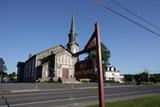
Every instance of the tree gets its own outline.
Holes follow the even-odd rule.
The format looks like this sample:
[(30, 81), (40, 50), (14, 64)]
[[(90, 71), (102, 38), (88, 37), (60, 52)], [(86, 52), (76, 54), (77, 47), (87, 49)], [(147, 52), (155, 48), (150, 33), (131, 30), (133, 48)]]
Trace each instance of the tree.
[[(109, 59), (111, 56), (109, 49), (101, 42), (101, 49), (102, 57), (102, 61), (103, 73), (106, 71), (107, 65), (110, 65), (109, 60)], [(89, 53), (89, 58), (94, 59), (96, 60), (97, 54), (97, 52), (95, 51), (93, 51)], [(95, 47), (93, 46), (97, 46), (96, 45), (95, 41), (92, 46)], [(104, 75), (103, 76), (104, 78)]]
[(0, 58), (0, 82), (2, 82), (3, 75), (7, 69), (5, 63), (6, 62), (2, 59), (4, 58)]
[(141, 78), (139, 74), (135, 74), (134, 77), (134, 79), (137, 85), (139, 85), (141, 82)]
[(157, 77), (158, 82), (160, 82), (160, 74), (156, 74), (156, 79)]
[[(111, 56), (109, 49), (101, 42), (101, 47), (102, 59), (103, 69), (107, 68), (106, 67), (106, 65), (110, 65), (109, 60), (109, 59)], [(91, 53), (90, 51), (90, 58), (96, 59), (97, 55), (96, 51), (92, 51)], [(95, 46), (95, 43), (92, 45)]]
[(145, 83), (149, 81), (149, 76), (148, 72), (143, 72), (139, 74), (135, 74), (134, 77), (134, 79), (137, 85), (138, 85), (143, 82), (145, 82)]
[(140, 76), (141, 82), (148, 82), (149, 80), (149, 76), (148, 72), (143, 72), (139, 74)]
[(133, 82), (133, 75), (129, 74), (125, 74), (127, 75), (124, 75), (124, 79), (125, 83), (129, 83), (128, 82), (130, 83), (132, 80)]
[(157, 74), (151, 74), (149, 78), (150, 82), (152, 82), (156, 84), (158, 81)]
[(156, 84), (158, 82), (160, 82), (160, 74), (150, 74), (149, 80), (151, 81), (149, 82), (152, 82)]
[(15, 82), (16, 80), (16, 76), (17, 76), (15, 72), (11, 72), (13, 73), (8, 74), (8, 76), (10, 80), (11, 81)]

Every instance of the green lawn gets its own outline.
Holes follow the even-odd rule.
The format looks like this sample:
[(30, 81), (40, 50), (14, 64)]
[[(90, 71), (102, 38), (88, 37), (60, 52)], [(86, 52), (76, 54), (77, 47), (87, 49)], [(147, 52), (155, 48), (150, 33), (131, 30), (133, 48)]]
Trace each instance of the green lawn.
[[(110, 102), (106, 104), (106, 107), (160, 107), (160, 95), (157, 95), (153, 96), (143, 97), (141, 98), (133, 99), (122, 101)], [(98, 105), (93, 105), (95, 106), (87, 106), (90, 107), (98, 107)]]

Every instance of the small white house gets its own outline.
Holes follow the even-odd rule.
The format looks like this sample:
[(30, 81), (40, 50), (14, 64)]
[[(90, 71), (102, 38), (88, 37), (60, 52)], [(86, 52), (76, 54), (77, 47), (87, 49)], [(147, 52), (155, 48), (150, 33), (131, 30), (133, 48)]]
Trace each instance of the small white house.
[(122, 82), (123, 77), (124, 76), (120, 74), (120, 72), (116, 67), (112, 66), (107, 66), (107, 68), (105, 72), (105, 79), (106, 81), (113, 80), (113, 81), (122, 83), (123, 81)]

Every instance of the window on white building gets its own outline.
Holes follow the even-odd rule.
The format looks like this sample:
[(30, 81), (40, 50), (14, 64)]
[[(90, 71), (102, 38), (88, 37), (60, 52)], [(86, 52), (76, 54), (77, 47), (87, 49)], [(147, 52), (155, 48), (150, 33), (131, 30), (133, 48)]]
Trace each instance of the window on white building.
[(64, 54), (65, 64), (67, 64), (67, 56), (65, 55)]
[(69, 64), (71, 64), (71, 58), (69, 58)]
[(69, 56), (67, 56), (67, 64), (69, 64)]
[(62, 65), (64, 62), (64, 58), (65, 57), (61, 56), (61, 61)]
[(61, 63), (61, 56), (59, 56), (59, 63)]

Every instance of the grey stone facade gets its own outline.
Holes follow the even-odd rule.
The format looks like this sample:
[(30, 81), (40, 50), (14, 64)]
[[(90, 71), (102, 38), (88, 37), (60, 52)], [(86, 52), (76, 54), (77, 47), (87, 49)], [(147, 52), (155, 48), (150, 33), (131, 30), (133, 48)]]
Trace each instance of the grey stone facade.
[(63, 82), (66, 82), (70, 80), (72, 76), (73, 78), (75, 69), (74, 68), (75, 64), (77, 61), (77, 57), (73, 56), (73, 53), (75, 53), (79, 51), (79, 46), (76, 41), (76, 37), (77, 35), (75, 31), (74, 18), (72, 15), (71, 29), (69, 35), (69, 41), (67, 44), (67, 49), (65, 46), (59, 45), (55, 47), (51, 48), (36, 54), (33, 56), (30, 55), (29, 59), (27, 61), (23, 62), (18, 62), (17, 66), (18, 70), (17, 72), (19, 80), (17, 81), (24, 82), (29, 82), (42, 81), (46, 81), (57, 78), (61, 78)]

